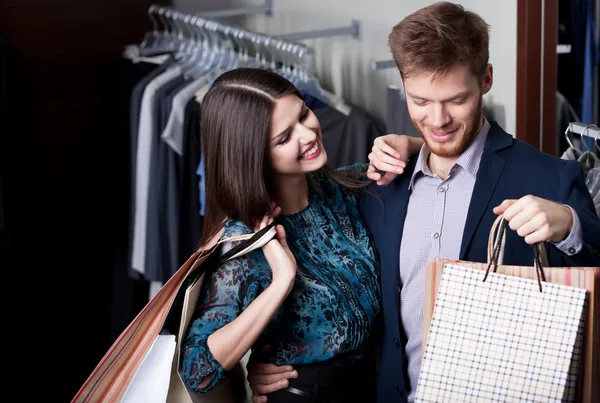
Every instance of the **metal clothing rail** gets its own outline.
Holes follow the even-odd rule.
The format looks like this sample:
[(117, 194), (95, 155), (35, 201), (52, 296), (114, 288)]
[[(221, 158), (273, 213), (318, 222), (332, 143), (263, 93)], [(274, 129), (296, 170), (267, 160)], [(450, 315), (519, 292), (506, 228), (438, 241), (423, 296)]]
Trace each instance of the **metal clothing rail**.
[(344, 27), (326, 29), (286, 34), (278, 35), (277, 37), (284, 40), (294, 41), (327, 37), (336, 36), (351, 35), (355, 39), (360, 39), (360, 21), (356, 20), (352, 20), (350, 26)]
[[(373, 71), (389, 69), (397, 67), (396, 63), (392, 60), (379, 60), (381, 61), (376, 61), (372, 63), (371, 68)], [(558, 44), (557, 47), (557, 54), (565, 54), (571, 52), (571, 45)]]
[(265, 14), (269, 16), (273, 16), (273, 0), (265, 0), (264, 5), (251, 7), (230, 9), (228, 10), (219, 10), (204, 12), (197, 14), (198, 16), (210, 19), (214, 19), (231, 17), (248, 15), (255, 14)]
[(394, 60), (384, 60), (380, 61), (377, 61), (372, 63), (372, 70), (374, 71), (388, 69), (392, 68), (396, 68), (397, 66)]
[(588, 125), (581, 123), (577, 122), (573, 122), (569, 124), (567, 131), (578, 134), (584, 136), (590, 137), (596, 140), (600, 140), (600, 128), (595, 125)]
[[(293, 53), (300, 57), (306, 54), (310, 54), (314, 53), (314, 49), (307, 45), (276, 37), (258, 33), (234, 26), (226, 24), (194, 14), (182, 13), (171, 8), (156, 5), (152, 5), (149, 9), (149, 15), (156, 13), (161, 17), (175, 22), (179, 24), (187, 24), (199, 28), (199, 29), (217, 33), (235, 40), (245, 39), (257, 44), (277, 49), (281, 51)], [(158, 33), (156, 24), (154, 33)], [(154, 19), (150, 17), (154, 24)]]

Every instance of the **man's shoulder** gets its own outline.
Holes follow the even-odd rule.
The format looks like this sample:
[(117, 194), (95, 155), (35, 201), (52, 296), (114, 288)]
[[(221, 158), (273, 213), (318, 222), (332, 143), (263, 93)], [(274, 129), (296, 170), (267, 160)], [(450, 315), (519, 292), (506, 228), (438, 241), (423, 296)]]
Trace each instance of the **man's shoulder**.
[(495, 136), (504, 136), (513, 137), (510, 146), (498, 151), (499, 155), (506, 157), (509, 166), (519, 169), (526, 169), (525, 174), (528, 172), (542, 170), (549, 171), (547, 170), (556, 171), (563, 170), (569, 165), (571, 161), (564, 160), (546, 153), (528, 143), (518, 139), (507, 133), (502, 130), (501, 132), (496, 131)]

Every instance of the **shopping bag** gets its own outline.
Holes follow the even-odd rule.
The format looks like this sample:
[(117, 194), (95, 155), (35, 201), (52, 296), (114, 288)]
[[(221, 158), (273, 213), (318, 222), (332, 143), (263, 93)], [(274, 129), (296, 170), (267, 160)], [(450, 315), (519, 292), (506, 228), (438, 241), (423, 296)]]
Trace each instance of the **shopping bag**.
[[(148, 355), (157, 341), (168, 317), (178, 317), (184, 313), (180, 310), (183, 305), (177, 301), (189, 288), (188, 283), (198, 283), (207, 269), (209, 258), (218, 250), (219, 245), (225, 242), (242, 242), (231, 249), (216, 261), (221, 262), (238, 257), (262, 246), (274, 237), (276, 233), (274, 226), (269, 225), (257, 233), (222, 239), (223, 229), (194, 253), (165, 284), (121, 334), (113, 344), (84, 383), (73, 399), (71, 403), (121, 402), (126, 394), (130, 402), (145, 402), (143, 396), (135, 397), (133, 389), (128, 393), (130, 386), (143, 385), (157, 395), (166, 395), (169, 402), (178, 403), (197, 401), (205, 403), (237, 403), (234, 398), (231, 382), (223, 384), (200, 397), (187, 390), (177, 373), (177, 369), (172, 367), (178, 362), (177, 349), (165, 349), (166, 354), (170, 354), (167, 360), (173, 363), (168, 375), (163, 372), (161, 376), (170, 377), (169, 382), (151, 382), (155, 377), (153, 371), (138, 372), (140, 368), (147, 369), (143, 364), (146, 359), (153, 359), (153, 354)], [(165, 356), (159, 361), (165, 363)], [(189, 311), (186, 319), (189, 324)], [(139, 375), (141, 379), (132, 380)]]
[[(479, 302), (473, 311), (480, 313), (486, 304), (490, 304), (490, 309), (494, 309), (492, 294), (499, 298), (500, 302), (512, 298), (512, 304), (504, 308), (504, 313), (516, 311), (518, 316), (528, 317), (524, 310), (522, 314), (519, 309), (532, 309), (534, 298), (547, 297), (539, 289), (553, 292), (555, 286), (566, 286), (567, 291), (559, 287), (557, 295), (569, 294), (581, 296), (585, 292), (585, 304), (582, 308), (578, 328), (573, 331), (578, 315), (576, 311), (571, 312), (566, 319), (571, 319), (570, 338), (561, 336), (559, 341), (565, 345), (560, 347), (572, 355), (565, 379), (564, 364), (568, 357), (563, 360), (561, 372), (556, 382), (563, 385), (564, 391), (561, 401), (592, 402), (598, 401), (598, 382), (592, 382), (599, 377), (599, 322), (597, 316), (600, 302), (595, 293), (600, 277), (600, 267), (580, 267), (548, 268), (541, 264), (545, 259), (543, 247), (536, 255), (540, 258), (531, 266), (507, 266), (502, 264), (504, 248), (511, 248), (505, 242), (505, 232), (499, 237), (495, 236), (503, 225), (502, 217), (498, 217), (492, 229), (488, 247), (488, 263), (469, 262), (445, 259), (438, 259), (427, 264), (423, 321), (423, 360), (422, 367), (427, 371), (425, 364), (427, 348), (437, 349), (440, 341), (430, 342), (432, 331), (434, 312), (439, 301), (443, 278), (447, 285), (453, 284), (444, 293), (444, 298), (457, 290), (461, 290), (461, 310), (469, 309), (470, 301), (464, 298), (473, 298), (475, 292), (482, 292), (487, 287), (487, 295), (491, 298)], [(487, 327), (480, 333), (486, 337), (469, 342), (468, 350), (477, 345), (481, 354), (498, 354), (508, 344), (514, 347), (514, 342), (509, 343), (500, 337), (503, 343), (499, 346), (490, 341), (499, 335), (489, 331), (490, 324), (485, 322)], [(528, 329), (527, 334), (533, 334), (532, 340), (539, 336), (543, 339), (531, 350), (535, 350), (547, 342), (554, 330), (541, 327), (533, 321), (521, 324)], [(467, 325), (471, 326), (470, 320), (477, 321), (477, 315), (464, 315), (457, 312), (448, 311), (437, 315), (448, 321), (463, 321), (468, 318)], [(522, 395), (514, 396), (517, 392), (521, 392), (526, 388), (518, 380), (513, 387), (512, 397), (502, 396), (497, 398), (501, 401), (521, 400), (534, 400), (532, 396)], [(482, 369), (494, 360), (479, 356), (479, 361), (473, 368), (481, 367), (473, 373), (471, 379), (480, 383), (479, 377), (486, 372)], [(425, 394), (426, 390), (433, 391), (439, 390), (439, 385), (426, 387), (428, 374), (418, 381), (421, 388), (420, 401), (428, 401)], [(499, 295), (489, 293), (502, 291), (508, 281), (522, 294), (514, 297), (508, 291)], [(445, 381), (452, 385), (446, 387), (452, 389), (456, 370), (447, 365)], [(504, 371), (510, 373), (513, 357), (509, 354), (497, 363), (504, 366)], [(545, 311), (538, 316), (551, 323), (553, 310), (559, 308), (551, 308), (545, 303)], [(445, 344), (446, 351), (451, 350), (453, 355), (462, 353), (461, 344)], [(454, 285), (453, 277), (460, 278), (472, 275), (476, 277)], [(484, 396), (467, 396), (463, 400), (487, 401)], [(499, 393), (507, 387), (500, 382), (492, 388)], [(516, 326), (511, 321), (503, 318), (503, 326)], [(488, 268), (492, 268), (486, 282), (482, 281)], [(557, 362), (552, 361), (552, 369), (557, 371)], [(463, 325), (450, 327), (464, 330)], [(529, 352), (525, 352), (518, 359), (528, 356)], [(445, 401), (447, 396), (433, 400)], [(489, 344), (479, 345), (483, 339)], [(525, 292), (525, 290), (537, 290), (537, 292)], [(548, 401), (553, 399), (546, 398), (540, 401)], [(442, 302), (439, 311), (443, 312)], [(475, 388), (475, 384), (470, 384), (471, 388)]]
[(120, 403), (137, 403), (141, 402), (150, 403), (164, 403), (167, 399), (169, 388), (170, 377), (173, 362), (172, 358), (175, 352), (176, 344), (175, 336), (170, 334), (161, 334), (157, 338), (142, 363), (132, 381), (129, 385), (123, 398)]

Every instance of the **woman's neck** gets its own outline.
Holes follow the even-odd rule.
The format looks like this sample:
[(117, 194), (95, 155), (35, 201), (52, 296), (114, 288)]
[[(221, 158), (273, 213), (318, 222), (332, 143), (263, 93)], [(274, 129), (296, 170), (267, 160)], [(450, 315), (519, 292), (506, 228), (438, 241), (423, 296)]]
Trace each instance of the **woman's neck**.
[(281, 176), (277, 179), (276, 184), (277, 204), (281, 209), (281, 214), (294, 214), (306, 208), (309, 202), (309, 189), (307, 180), (305, 175), (299, 175), (297, 176)]

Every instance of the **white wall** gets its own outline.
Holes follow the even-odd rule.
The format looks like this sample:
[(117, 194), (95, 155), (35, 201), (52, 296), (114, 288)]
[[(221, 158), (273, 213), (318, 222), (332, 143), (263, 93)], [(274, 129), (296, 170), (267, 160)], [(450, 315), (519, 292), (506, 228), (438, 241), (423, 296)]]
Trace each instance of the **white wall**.
[[(273, 34), (279, 34), (345, 26), (349, 25), (352, 19), (361, 20), (361, 39), (357, 40), (347, 37), (335, 37), (303, 41), (317, 51), (310, 61), (313, 69), (324, 87), (353, 103), (364, 107), (384, 120), (386, 108), (385, 91), (388, 84), (400, 85), (400, 77), (396, 69), (373, 72), (370, 67), (373, 61), (392, 58), (387, 43), (387, 37), (393, 26), (407, 15), (436, 1), (420, 0), (404, 1), (398, 0), (274, 0), (274, 13), (272, 17), (257, 15), (244, 18), (242, 23), (247, 29)], [(508, 132), (515, 133), (516, 107), (516, 81), (517, 9), (516, 0), (457, 0), (466, 8), (479, 14), (491, 25), (490, 60), (494, 67), (494, 86), (485, 100), (492, 108), (496, 118)], [(263, 4), (261, 0), (230, 0), (231, 6), (245, 7)], [(176, 0), (175, 5), (185, 3), (186, 9), (190, 7), (191, 0)], [(208, 0), (201, 0), (196, 3), (201, 10)]]

